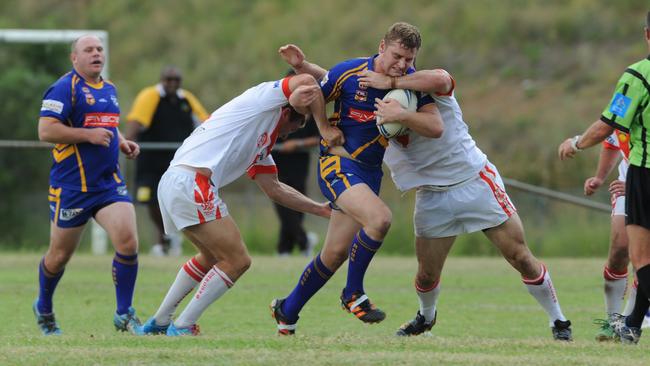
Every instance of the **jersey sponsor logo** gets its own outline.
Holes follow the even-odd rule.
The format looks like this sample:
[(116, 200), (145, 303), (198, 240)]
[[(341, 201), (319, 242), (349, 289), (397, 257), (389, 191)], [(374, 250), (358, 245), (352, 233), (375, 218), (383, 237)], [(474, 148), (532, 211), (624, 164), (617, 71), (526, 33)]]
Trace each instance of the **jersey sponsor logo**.
[(123, 186), (118, 186), (116, 189), (116, 193), (121, 196), (126, 196), (128, 195), (128, 191), (126, 186), (122, 185)]
[(257, 147), (259, 148), (265, 145), (269, 138), (267, 132), (265, 132), (257, 138)]
[(107, 103), (107, 100), (104, 98), (100, 98), (99, 101), (101, 103)]
[(43, 100), (41, 108), (41, 111), (50, 111), (61, 115), (64, 105), (62, 102), (56, 100), (46, 99), (48, 100)]
[(278, 81), (275, 81), (273, 85), (273, 88), (278, 88), (280, 84), (280, 83), (279, 79)]
[(117, 97), (115, 95), (111, 95), (110, 97), (113, 103), (116, 107), (119, 107), (119, 105)]
[(119, 113), (89, 113), (85, 115), (83, 127), (117, 127), (119, 124)]
[(361, 123), (364, 123), (375, 120), (375, 116), (374, 112), (350, 108), (349, 113), (349, 117), (354, 120)]
[(610, 112), (622, 118), (624, 118), (627, 111), (628, 110), (632, 100), (628, 97), (620, 93), (616, 93), (614, 97), (610, 106)]
[(73, 208), (71, 209), (61, 209), (60, 212), (59, 219), (62, 221), (68, 221), (79, 215), (83, 210), (83, 208)]

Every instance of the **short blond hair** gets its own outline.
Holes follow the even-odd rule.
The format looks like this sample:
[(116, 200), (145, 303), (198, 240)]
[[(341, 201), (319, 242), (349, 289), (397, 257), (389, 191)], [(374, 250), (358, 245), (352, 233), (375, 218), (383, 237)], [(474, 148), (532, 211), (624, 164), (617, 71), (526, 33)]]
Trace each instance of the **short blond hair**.
[(419, 31), (417, 27), (408, 23), (402, 22), (398, 22), (390, 26), (384, 37), (384, 42), (387, 44), (394, 42), (400, 43), (404, 47), (410, 49), (419, 49), (421, 45), (421, 36)]

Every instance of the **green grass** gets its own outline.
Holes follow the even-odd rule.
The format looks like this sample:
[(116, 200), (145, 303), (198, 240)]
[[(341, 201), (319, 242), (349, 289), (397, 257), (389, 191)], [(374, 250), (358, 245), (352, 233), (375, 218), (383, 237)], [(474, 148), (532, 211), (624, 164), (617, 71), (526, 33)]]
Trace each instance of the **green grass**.
[[(601, 259), (547, 259), (564, 312), (573, 322), (575, 343), (561, 344), (552, 341), (546, 317), (522, 285), (517, 274), (500, 258), (450, 258), (443, 276), (438, 322), (433, 337), (398, 339), (392, 335), (400, 324), (412, 318), (418, 306), (412, 283), (416, 263), (414, 258), (378, 256), (369, 270), (366, 287), (373, 300), (387, 312), (388, 318), (379, 325), (365, 326), (339, 308), (338, 296), (345, 279), (345, 269), (335, 275), (324, 289), (311, 300), (302, 313), (297, 336), (289, 338), (275, 336), (275, 325), (269, 315), (267, 307), (272, 298), (286, 295), (292, 288), (305, 263), (303, 258), (254, 257), (253, 267), (233, 289), (206, 311), (200, 321), (203, 334), (196, 338), (137, 337), (116, 333), (112, 326), (114, 298), (110, 272), (110, 257), (77, 256), (71, 262), (55, 296), (56, 312), (64, 333), (62, 337), (42, 337), (37, 329), (31, 311), (31, 305), (36, 293), (38, 255), (4, 253), (0, 259), (0, 317), (5, 324), (0, 330), (0, 364), (26, 365), (37, 364), (198, 364), (353, 364), (534, 365), (630, 365), (646, 363), (650, 342), (645, 338), (638, 347), (626, 347), (616, 344), (599, 344), (592, 339), (595, 328), (590, 322), (603, 314)], [(142, 256), (135, 303), (141, 317), (145, 318), (154, 312), (183, 260)]]

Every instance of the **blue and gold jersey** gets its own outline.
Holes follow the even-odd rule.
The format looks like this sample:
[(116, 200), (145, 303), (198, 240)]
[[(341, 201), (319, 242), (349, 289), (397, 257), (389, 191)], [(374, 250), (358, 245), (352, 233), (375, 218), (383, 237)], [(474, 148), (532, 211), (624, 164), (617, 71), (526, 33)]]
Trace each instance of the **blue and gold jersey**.
[[(321, 82), (321, 88), (327, 103), (335, 100), (334, 113), (330, 118), (330, 122), (338, 127), (343, 132), (345, 139), (344, 148), (354, 159), (368, 165), (380, 167), (388, 141), (380, 135), (376, 126), (374, 111), (375, 98), (382, 99), (389, 90), (382, 90), (371, 88), (361, 87), (358, 82), (358, 74), (366, 70), (374, 71), (373, 63), (377, 55), (369, 57), (353, 59), (342, 62), (331, 68)], [(418, 94), (418, 108), (433, 101), (422, 101)], [(326, 154), (327, 148), (325, 142), (321, 140), (321, 152)], [(415, 69), (409, 68), (407, 74), (413, 73)]]
[(97, 84), (87, 82), (74, 69), (59, 79), (45, 92), (39, 117), (50, 117), (56, 119), (70, 127), (81, 128), (104, 128), (112, 131), (114, 135), (108, 147), (88, 143), (68, 144), (56, 144), (52, 151), (53, 161), (50, 176), (50, 185), (83, 192), (92, 192), (101, 191), (113, 188), (121, 184), (123, 179), (120, 173), (118, 164), (119, 146), (118, 129), (120, 112), (115, 85), (103, 79)]

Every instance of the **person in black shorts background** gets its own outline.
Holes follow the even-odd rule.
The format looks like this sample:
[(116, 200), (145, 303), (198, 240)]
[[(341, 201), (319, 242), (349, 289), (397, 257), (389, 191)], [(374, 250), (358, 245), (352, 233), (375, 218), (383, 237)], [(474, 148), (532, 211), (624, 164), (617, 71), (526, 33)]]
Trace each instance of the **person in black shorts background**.
[[(315, 123), (309, 120), (305, 127), (290, 135), (286, 139), (278, 141), (272, 153), (273, 158), (278, 168), (278, 177), (280, 181), (294, 188), (300, 192), (306, 195), (306, 181), (309, 174), (311, 154), (309, 150), (319, 144), (320, 136)], [(278, 256), (289, 256), (296, 245), (304, 256), (310, 257), (318, 241), (318, 236), (312, 232), (306, 232), (303, 226), (304, 214), (274, 203), (275, 208), (280, 222), (280, 229), (277, 247)]]

